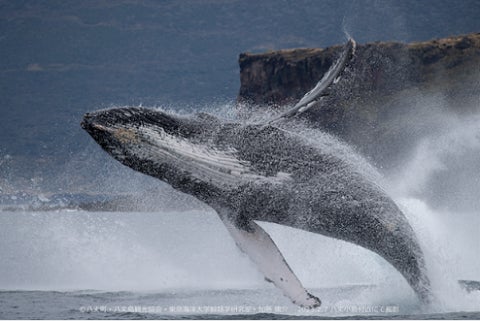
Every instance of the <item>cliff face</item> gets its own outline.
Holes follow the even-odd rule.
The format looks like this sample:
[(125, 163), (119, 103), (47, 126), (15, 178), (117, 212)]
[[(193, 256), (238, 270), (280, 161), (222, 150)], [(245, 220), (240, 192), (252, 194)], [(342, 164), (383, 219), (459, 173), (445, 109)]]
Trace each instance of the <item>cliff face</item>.
[[(471, 35), (453, 37), (425, 42), (408, 44), (380, 42), (363, 45), (359, 44), (356, 51), (356, 57), (352, 72), (361, 83), (356, 84), (357, 89), (390, 93), (432, 82), (436, 85), (441, 84), (448, 77), (453, 77), (460, 72), (470, 74), (474, 72), (470, 67), (477, 68), (480, 61), (480, 32)], [(259, 54), (242, 53), (239, 58), (241, 86), (239, 96), (239, 100), (257, 104), (276, 104), (280, 105), (298, 100), (309, 90), (313, 87), (328, 69), (341, 50), (343, 46), (336, 46), (323, 49), (304, 49), (282, 50)]]
[[(393, 168), (401, 162), (403, 156), (412, 149), (421, 137), (432, 133), (441, 126), (440, 115), (446, 113), (464, 115), (479, 110), (480, 50), (480, 33), (409, 44), (380, 42), (358, 45), (355, 57), (349, 69), (331, 89), (330, 93), (302, 116), (311, 121), (313, 125), (326, 130), (342, 138), (353, 145), (380, 167)], [(238, 100), (250, 105), (271, 106), (278, 107), (296, 102), (315, 85), (343, 49), (341, 45), (324, 49), (304, 49), (286, 50), (257, 54), (240, 54), (241, 86)]]

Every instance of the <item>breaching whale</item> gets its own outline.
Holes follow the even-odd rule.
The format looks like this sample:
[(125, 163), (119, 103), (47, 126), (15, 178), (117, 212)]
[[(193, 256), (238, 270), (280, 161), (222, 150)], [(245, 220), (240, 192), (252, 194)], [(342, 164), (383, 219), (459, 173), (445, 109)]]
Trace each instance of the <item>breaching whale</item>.
[(226, 121), (205, 113), (185, 116), (140, 107), (107, 109), (85, 114), (81, 125), (106, 152), (128, 167), (166, 182), (179, 191), (192, 195), (207, 204), (216, 211), (240, 249), (247, 254), (263, 274), (297, 305), (312, 308), (320, 306), (321, 301), (306, 290), (289, 266), (271, 238), (255, 221), (271, 222), (325, 235), (357, 244), (380, 255), (400, 272), (422, 301), (430, 301), (430, 283), (425, 271), (423, 254), (414, 232), (402, 212), (380, 187), (357, 171), (344, 160), (323, 150), (317, 145), (299, 135), (275, 125), (277, 121), (295, 116), (309, 108), (315, 100), (320, 99), (325, 89), (338, 78), (354, 56), (355, 43), (350, 39), (340, 57), (313, 90), (306, 94), (298, 104), (275, 120), (261, 124), (252, 124)]

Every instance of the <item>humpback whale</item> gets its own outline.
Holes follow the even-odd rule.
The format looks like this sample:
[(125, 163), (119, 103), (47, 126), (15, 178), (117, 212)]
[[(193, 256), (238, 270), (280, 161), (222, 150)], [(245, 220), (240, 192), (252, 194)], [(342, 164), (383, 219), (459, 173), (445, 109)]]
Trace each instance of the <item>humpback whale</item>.
[(430, 283), (426, 274), (423, 254), (414, 232), (404, 215), (390, 197), (377, 185), (343, 159), (326, 151), (300, 134), (274, 125), (278, 122), (295, 116), (311, 107), (338, 78), (354, 56), (355, 42), (350, 40), (338, 59), (313, 90), (306, 94), (298, 104), (278, 118), (261, 124), (226, 121), (204, 112), (188, 116), (139, 107), (114, 108), (85, 114), (81, 125), (106, 152), (125, 165), (135, 170), (162, 180), (180, 191), (194, 196), (215, 210), (240, 249), (248, 255), (268, 281), (273, 282), (294, 304), (313, 309), (321, 305), (320, 299), (309, 293), (300, 282), (269, 235), (256, 221), (271, 222), (351, 242), (377, 253), (400, 272), (423, 302), (430, 301)]

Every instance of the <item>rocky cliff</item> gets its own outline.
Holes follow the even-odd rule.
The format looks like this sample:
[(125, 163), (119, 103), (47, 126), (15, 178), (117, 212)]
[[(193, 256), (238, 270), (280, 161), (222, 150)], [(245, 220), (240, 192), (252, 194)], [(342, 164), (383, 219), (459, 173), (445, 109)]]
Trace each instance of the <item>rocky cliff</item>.
[[(380, 167), (391, 168), (399, 164), (404, 154), (411, 150), (423, 135), (431, 134), (443, 125), (441, 116), (450, 113), (462, 116), (480, 110), (480, 33), (415, 43), (378, 42), (358, 45), (354, 59), (346, 73), (331, 89), (329, 95), (321, 100), (303, 116), (317, 126), (339, 136), (356, 147)], [(276, 51), (260, 54), (240, 54), (241, 86), (238, 100), (252, 106), (268, 106), (281, 108), (297, 101), (316, 84), (342, 50), (342, 45), (323, 49), (300, 49)]]

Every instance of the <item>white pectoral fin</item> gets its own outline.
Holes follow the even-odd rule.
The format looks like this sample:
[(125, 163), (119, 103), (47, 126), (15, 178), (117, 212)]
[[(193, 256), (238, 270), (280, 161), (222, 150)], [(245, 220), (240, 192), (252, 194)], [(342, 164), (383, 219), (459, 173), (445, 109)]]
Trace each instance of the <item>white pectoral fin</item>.
[(307, 292), (299, 280), (288, 265), (283, 256), (271, 238), (259, 225), (252, 221), (248, 223), (249, 231), (240, 229), (226, 219), (222, 219), (228, 230), (241, 250), (246, 253), (264, 275), (267, 280), (273, 282), (276, 286), (282, 290), (285, 295), (291, 299), (293, 303), (308, 308), (315, 308), (321, 306), (321, 301), (316, 297)]
[(339, 81), (341, 74), (346, 67), (351, 58), (354, 56), (356, 48), (356, 42), (350, 37), (339, 58), (333, 63), (329, 69), (323, 76), (321, 80), (308, 92), (301, 99), (294, 107), (286, 111), (277, 117), (271, 120), (269, 124), (274, 123), (282, 119), (290, 118), (302, 113), (314, 106), (316, 101), (325, 95), (328, 88)]

